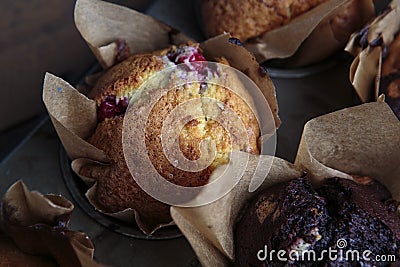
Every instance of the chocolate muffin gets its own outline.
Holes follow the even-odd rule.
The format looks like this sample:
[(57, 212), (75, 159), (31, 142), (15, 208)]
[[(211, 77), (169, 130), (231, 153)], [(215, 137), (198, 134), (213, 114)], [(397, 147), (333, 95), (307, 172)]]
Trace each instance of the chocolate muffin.
[(379, 94), (385, 94), (385, 99), (388, 104), (392, 109), (398, 118), (400, 119), (400, 37), (399, 33), (388, 48), (384, 48), (383, 60), (381, 72), (381, 78), (380, 83)]
[[(288, 252), (294, 250), (301, 254), (304, 251), (311, 249), (319, 253), (331, 243), (332, 237), (330, 227), (332, 219), (329, 215), (326, 205), (325, 200), (319, 196), (307, 178), (303, 177), (271, 187), (261, 192), (250, 204), (243, 217), (238, 224), (235, 233), (235, 266), (283, 266), (287, 263), (294, 264), (300, 266), (310, 264), (310, 261), (288, 262), (280, 262), (275, 253), (274, 258), (266, 257), (266, 262), (260, 261), (257, 257), (258, 252), (266, 246), (268, 251), (275, 250), (284, 250)], [(261, 257), (267, 256), (262, 253)]]
[[(320, 188), (316, 189), (312, 186), (307, 178), (302, 177), (286, 183), (279, 184), (263, 191), (252, 201), (237, 225), (235, 232), (235, 265), (240, 266), (388, 266), (394, 262), (371, 262), (361, 256), (366, 249), (372, 252), (368, 256), (371, 260), (377, 255), (394, 255), (399, 262), (400, 256), (400, 221), (397, 209), (399, 203), (391, 199), (391, 195), (383, 185), (367, 177), (355, 181), (338, 178), (327, 179)], [(280, 249), (285, 251), (284, 260), (279, 260), (277, 253)], [(359, 259), (345, 251), (359, 251)], [(329, 251), (337, 250), (330, 257)], [(316, 255), (314, 259), (308, 255)], [(270, 255), (273, 249), (275, 254)]]
[[(256, 0), (248, 0), (244, 1), (232, 0), (200, 0), (201, 4), (201, 11), (204, 31), (207, 37), (215, 36), (225, 32), (229, 32), (235, 37), (239, 39), (243, 42), (257, 37), (267, 32), (275, 29), (287, 24), (295, 18), (303, 14), (328, 0), (288, 0), (276, 1), (266, 0), (262, 1)], [(342, 41), (347, 40), (351, 33), (362, 25), (359, 14), (359, 0), (353, 0), (343, 6), (330, 23), (331, 23), (334, 36), (337, 40)]]
[[(229, 153), (234, 150), (240, 150), (255, 154), (259, 153), (257, 142), (259, 135), (259, 128), (257, 120), (248, 104), (238, 95), (218, 85), (193, 82), (188, 85), (167, 92), (155, 105), (150, 113), (145, 130), (145, 138), (148, 155), (157, 172), (170, 182), (184, 186), (198, 186), (206, 184), (212, 171), (218, 166), (229, 162)], [(92, 97), (97, 102), (99, 124), (88, 142), (104, 151), (111, 161), (109, 165), (85, 165), (79, 174), (97, 180), (97, 199), (99, 204), (105, 212), (113, 213), (130, 208), (135, 210), (140, 217), (148, 225), (156, 226), (161, 223), (167, 223), (171, 221), (168, 206), (151, 198), (137, 185), (130, 173), (124, 158), (122, 142), (122, 131), (123, 117), (130, 99), (139, 87), (144, 82), (153, 74), (170, 66), (181, 63), (206, 61), (201, 51), (197, 44), (188, 44), (144, 55), (138, 55), (132, 56), (107, 71), (99, 80), (93, 90)], [(162, 126), (167, 116), (179, 105), (193, 99), (202, 99), (201, 106), (192, 108), (199, 108), (204, 113), (204, 117), (194, 118), (187, 123), (179, 133), (179, 146), (184, 156), (190, 160), (197, 160), (200, 155), (199, 145), (202, 140), (212, 140), (216, 146), (216, 154), (214, 160), (209, 167), (197, 172), (184, 171), (172, 165), (164, 154), (161, 138)], [(211, 98), (219, 101), (233, 110), (241, 120), (246, 130), (246, 136), (238, 136), (234, 133), (230, 133), (218, 122), (207, 118), (209, 114), (221, 113), (224, 108), (207, 102), (204, 98)], [(194, 69), (186, 70), (193, 75), (207, 75), (216, 81), (220, 79), (230, 79), (230, 76), (222, 72), (219, 68), (210, 70), (205, 64), (194, 65)], [(226, 64), (224, 59), (219, 60)]]
[[(394, 255), (399, 262), (400, 258), (400, 223), (399, 214), (397, 211), (398, 202), (391, 200), (391, 195), (385, 187), (379, 183), (365, 176), (363, 179), (356, 182), (350, 180), (337, 178), (329, 179), (326, 182), (319, 190), (320, 194), (325, 197), (329, 213), (336, 219), (332, 229), (333, 242), (332, 249), (338, 250), (339, 240), (346, 240), (345, 246), (339, 247), (345, 251), (355, 250), (361, 253), (366, 250), (372, 251), (368, 257), (372, 259), (377, 255)], [(343, 260), (339, 257), (334, 261), (329, 259), (326, 266), (341, 266), (346, 265), (367, 266), (371, 266), (371, 262), (361, 258), (357, 261), (349, 256), (347, 259), (344, 255)], [(374, 266), (387, 266), (390, 264), (386, 263), (373, 263)]]

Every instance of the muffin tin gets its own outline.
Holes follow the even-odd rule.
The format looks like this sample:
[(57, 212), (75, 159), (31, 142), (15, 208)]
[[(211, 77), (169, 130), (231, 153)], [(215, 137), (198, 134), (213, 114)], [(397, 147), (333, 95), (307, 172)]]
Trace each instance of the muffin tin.
[[(153, 236), (147, 237), (136, 226), (129, 226), (109, 217), (96, 212), (84, 196), (85, 186), (71, 170), (69, 161), (49, 120), (43, 120), (35, 132), (31, 133), (24, 143), (17, 148), (0, 167), (0, 191), (1, 195), (15, 179), (22, 179), (30, 188), (46, 193), (50, 192), (61, 194), (77, 203), (75, 212), (72, 219), (71, 228), (86, 232), (92, 239), (96, 247), (95, 257), (99, 262), (115, 266), (199, 266), (190, 246), (176, 227), (172, 226), (158, 231)], [(348, 79), (349, 67), (352, 59), (342, 51), (332, 57), (318, 64), (306, 68), (286, 70), (266, 67), (275, 85), (280, 110), (279, 114), (283, 123), (277, 133), (278, 146), (276, 156), (293, 162), (305, 122), (315, 117), (346, 107), (352, 106), (360, 103)], [(190, 1), (178, 0), (180, 1), (168, 0), (164, 1), (155, 1), (145, 12), (199, 40), (202, 37), (197, 25)]]
[(96, 211), (85, 196), (85, 192), (87, 191), (87, 185), (71, 170), (71, 163), (63, 147), (61, 145), (59, 158), (62, 175), (65, 184), (73, 198), (83, 211), (99, 224), (108, 229), (127, 237), (149, 240), (165, 240), (177, 238), (182, 236), (182, 234), (176, 226), (171, 226), (165, 227), (161, 230), (156, 232), (152, 235), (149, 236), (144, 234), (136, 225), (132, 225), (113, 218)]

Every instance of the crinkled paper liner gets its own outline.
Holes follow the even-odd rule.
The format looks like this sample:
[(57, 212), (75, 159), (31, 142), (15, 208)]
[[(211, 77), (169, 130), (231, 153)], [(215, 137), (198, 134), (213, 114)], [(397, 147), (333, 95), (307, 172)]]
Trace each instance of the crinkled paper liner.
[[(327, 57), (345, 45), (348, 40), (336, 40), (332, 27), (332, 18), (337, 15), (341, 8), (352, 0), (331, 0), (323, 3), (294, 19), (289, 23), (274, 30), (268, 32), (256, 38), (255, 41), (245, 43), (245, 45), (256, 57), (259, 62), (263, 62), (272, 59), (283, 59), (288, 58), (286, 64), (292, 66), (303, 66), (317, 62)], [(359, 24), (361, 25), (365, 23), (374, 16), (374, 6), (372, 0), (359, 0), (358, 15)]]
[[(0, 223), (1, 229), (7, 235), (8, 235), (22, 252), (42, 256), (48, 256), (52, 258), (62, 267), (77, 266), (99, 267), (104, 265), (97, 264), (93, 259), (94, 249), (92, 242), (86, 234), (68, 229), (69, 220), (74, 208), (73, 204), (63, 197), (56, 195), (43, 195), (35, 191), (29, 191), (22, 181), (18, 181), (10, 187), (4, 196), (2, 202)], [(20, 259), (10, 259), (18, 261)]]
[[(203, 266), (230, 266), (234, 260), (234, 246), (233, 233), (235, 225), (244, 207), (260, 191), (277, 183), (286, 181), (300, 176), (303, 171), (307, 171), (313, 182), (317, 184), (323, 179), (333, 177), (351, 178), (351, 174), (365, 175), (375, 178), (387, 187), (391, 192), (394, 199), (400, 200), (400, 123), (387, 105), (380, 102), (374, 102), (342, 110), (318, 117), (306, 123), (294, 165), (281, 159), (268, 156), (252, 156), (244, 175), (236, 187), (221, 199), (205, 206), (194, 208), (187, 208), (171, 207), (171, 215), (192, 246), (198, 258)], [(260, 187), (254, 192), (249, 192), (249, 187), (252, 179), (264, 179), (264, 177), (253, 176), (254, 168), (258, 163), (263, 166), (273, 160), (271, 169)], [(198, 197), (206, 193), (202, 192)]]
[[(179, 44), (190, 39), (170, 27), (148, 16), (127, 8), (97, 0), (77, 0), (75, 8), (75, 23), (81, 34), (103, 67), (107, 68), (113, 65), (116, 53), (116, 40), (122, 39), (127, 42), (133, 54), (147, 52), (165, 48), (173, 44)], [(103, 152), (85, 141), (95, 129), (97, 124), (96, 113), (96, 105), (94, 101), (88, 98), (63, 80), (47, 72), (45, 77), (43, 89), (43, 100), (53, 124), (69, 157), (73, 160), (72, 168), (78, 176), (81, 168), (87, 163), (105, 164), (109, 161)], [(266, 73), (260, 67), (253, 56), (244, 48), (229, 42), (230, 35), (226, 34), (208, 40), (200, 44), (206, 58), (211, 59), (222, 57), (226, 58), (231, 66), (241, 71), (251, 78), (259, 87), (268, 103), (273, 114), (275, 127), (279, 127), (280, 123), (274, 85)], [(101, 209), (95, 198), (95, 194), (97, 185), (95, 181), (89, 178), (80, 176), (91, 188), (87, 191), (86, 195), (93, 206), (100, 212), (128, 222), (136, 221), (139, 227), (147, 234), (151, 234), (163, 225), (159, 225), (150, 227), (142, 223), (137, 213), (131, 209), (124, 210), (117, 213), (108, 213)]]
[(400, 0), (393, 0), (390, 4), (388, 10), (381, 15), (377, 17), (368, 25), (368, 46), (363, 50), (360, 45), (358, 33), (353, 34), (345, 49), (347, 51), (356, 57), (351, 65), (350, 72), (350, 80), (360, 98), (364, 102), (366, 102), (379, 99), (379, 83), (381, 75), (382, 59), (382, 46), (374, 46), (370, 44), (380, 36), (382, 36), (383, 44), (385, 46), (390, 46), (400, 29)]

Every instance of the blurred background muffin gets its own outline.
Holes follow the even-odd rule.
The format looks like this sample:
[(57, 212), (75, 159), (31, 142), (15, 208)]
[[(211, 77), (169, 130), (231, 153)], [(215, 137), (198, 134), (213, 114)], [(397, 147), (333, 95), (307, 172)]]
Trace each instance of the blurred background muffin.
[[(338, 5), (332, 5), (333, 1), (323, 0), (291, 0), (277, 1), (265, 0), (261, 1), (255, 0), (240, 1), (236, 0), (199, 0), (201, 15), (201, 23), (207, 38), (228, 32), (240, 40), (249, 50), (253, 52), (259, 62), (276, 58), (285, 58), (292, 55), (297, 51), (296, 59), (285, 65), (308, 65), (327, 57), (345, 45), (352, 32), (362, 27), (374, 15), (373, 0), (350, 0)], [(283, 29), (286, 25), (286, 30), (272, 38), (266, 36), (270, 31)], [(286, 51), (293, 50), (290, 55), (283, 55), (279, 50)], [(303, 28), (308, 30), (302, 32)], [(294, 29), (286, 31), (292, 27)]]

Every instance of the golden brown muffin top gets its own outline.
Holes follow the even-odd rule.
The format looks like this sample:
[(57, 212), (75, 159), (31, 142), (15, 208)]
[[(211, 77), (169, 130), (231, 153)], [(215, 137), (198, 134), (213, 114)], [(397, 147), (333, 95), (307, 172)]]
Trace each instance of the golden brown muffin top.
[[(216, 157), (210, 168), (214, 169), (217, 166), (228, 162), (228, 155), (232, 150), (259, 154), (258, 144), (257, 141), (259, 137), (259, 126), (255, 115), (245, 101), (237, 94), (218, 85), (213, 84), (209, 84), (204, 88), (198, 81), (174, 90), (170, 91), (155, 104), (149, 116), (146, 126), (146, 144), (152, 161), (157, 170), (164, 176), (172, 176), (177, 170), (169, 163), (167, 158), (163, 154), (163, 150), (160, 137), (163, 124), (166, 118), (171, 112), (175, 108), (179, 105), (193, 99), (203, 99), (198, 103), (189, 108), (202, 110), (204, 117), (194, 119), (185, 125), (179, 134), (179, 144), (183, 154), (192, 161), (200, 157), (199, 144), (204, 139), (212, 141), (216, 144)], [(89, 142), (103, 150), (113, 161), (120, 165), (124, 158), (121, 141), (115, 138), (121, 138), (123, 120), (120, 116), (100, 122), (94, 134), (89, 138)], [(224, 107), (213, 102), (207, 101), (207, 98), (216, 100), (230, 108), (238, 115), (246, 130), (246, 136), (238, 136), (233, 133), (228, 133), (224, 126), (218, 122), (213, 120), (207, 119), (207, 116), (216, 117), (223, 117)], [(185, 185), (190, 182), (191, 186), (200, 185), (197, 182), (193, 184), (185, 178), (182, 180), (173, 178), (172, 182)], [(224, 79), (232, 79), (231, 75), (225, 75)], [(130, 90), (120, 86), (121, 91), (125, 91)], [(219, 60), (227, 65), (227, 60), (221, 59)], [(179, 176), (188, 177), (182, 172)], [(201, 184), (206, 183), (202, 178)], [(233, 87), (240, 85), (233, 83)], [(124, 86), (130, 88), (129, 83)]]
[(232, 0), (201, 0), (201, 9), (204, 28), (207, 36), (214, 36), (226, 32), (230, 32), (235, 37), (243, 41), (257, 36), (286, 24), (294, 18), (304, 13), (327, 0), (260, 0), (248, 0), (244, 1)]
[[(211, 140), (216, 146), (216, 154), (214, 160), (211, 164), (209, 170), (211, 171), (218, 166), (229, 162), (229, 153), (233, 151), (242, 151), (255, 154), (259, 154), (257, 142), (259, 135), (259, 128), (257, 120), (253, 112), (244, 100), (239, 96), (233, 92), (217, 85), (209, 85), (204, 89), (200, 83), (192, 83), (191, 86), (187, 86), (175, 91), (169, 91), (154, 107), (150, 115), (146, 128), (146, 145), (153, 163), (158, 172), (167, 179), (173, 176), (176, 171), (174, 167), (170, 164), (164, 154), (160, 136), (163, 123), (170, 112), (179, 105), (187, 101), (197, 99), (202, 99), (195, 105), (191, 105), (190, 108), (201, 110), (205, 116), (192, 119), (185, 125), (179, 134), (179, 146), (184, 156), (190, 160), (195, 160), (200, 158), (200, 142), (203, 140)], [(240, 119), (246, 131), (246, 135), (243, 136), (234, 132), (229, 132), (226, 128), (228, 118), (224, 117), (224, 106), (228, 107), (234, 111)], [(186, 181), (176, 181), (174, 182), (186, 184), (192, 182)], [(207, 101), (211, 99), (219, 101), (220, 105), (213, 101)], [(219, 121), (211, 119), (209, 117), (219, 118)], [(247, 138), (250, 143), (245, 143)], [(234, 127), (241, 127), (239, 124)], [(192, 187), (197, 184), (191, 184)]]
[(99, 79), (91, 93), (91, 97), (95, 100), (98, 106), (105, 96), (115, 95), (118, 99), (127, 96), (131, 96), (132, 92), (133, 91), (140, 87), (141, 84), (153, 74), (163, 69), (164, 65), (160, 57), (158, 57), (152, 54), (145, 54), (141, 55), (132, 55), (125, 60), (107, 70)]

